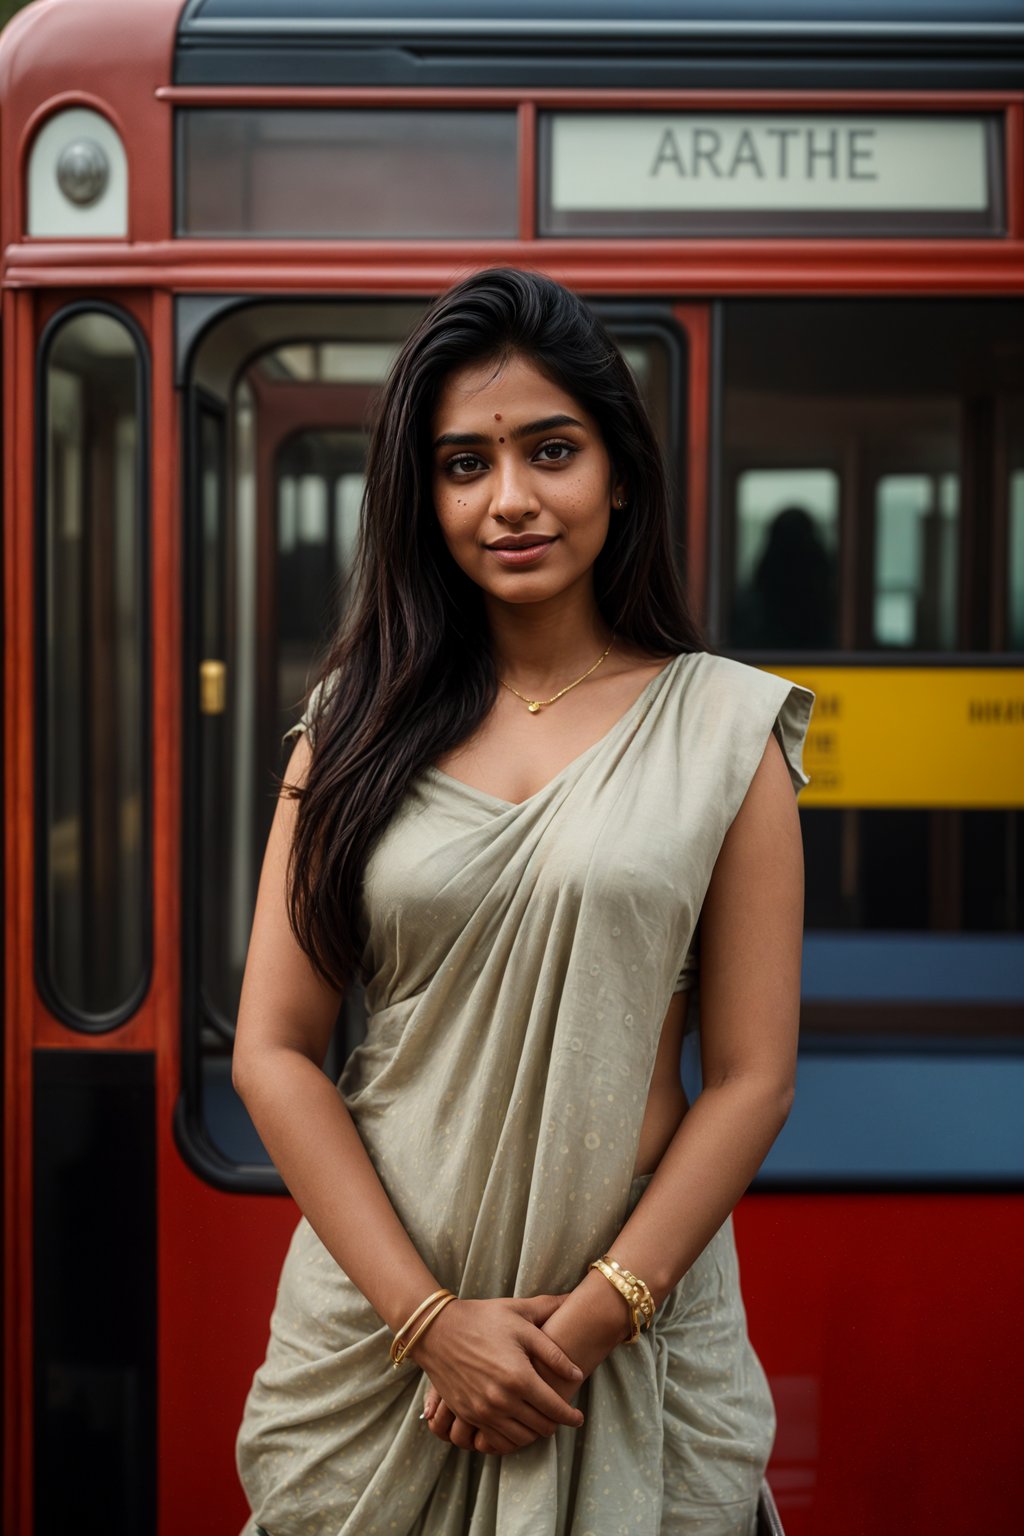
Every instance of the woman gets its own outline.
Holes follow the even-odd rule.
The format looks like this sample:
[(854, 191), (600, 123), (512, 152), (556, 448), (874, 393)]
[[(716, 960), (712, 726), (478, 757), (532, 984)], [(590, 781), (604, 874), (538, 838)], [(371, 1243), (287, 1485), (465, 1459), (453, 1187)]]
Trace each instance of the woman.
[[(302, 1213), (282, 1271), (265, 1360), (253, 1376), (236, 1454), (255, 1530), (275, 1536), (606, 1536), (749, 1536), (776, 1425), (768, 1382), (747, 1336), (730, 1214), (786, 1120), (795, 1084), (803, 894), (802, 846), (795, 800), (813, 694), (787, 680), (706, 651), (673, 572), (662, 464), (629, 368), (586, 305), (546, 277), (498, 268), (463, 281), (431, 307), (403, 348), (384, 389), (371, 443), (354, 599), (301, 723), (266, 851), (240, 1005), (233, 1080)], [(357, 975), (367, 988), (368, 1032), (335, 1086), (320, 1071), (343, 991)], [(703, 1090), (690, 1108), (678, 1080), (687, 986), (700, 968)]]

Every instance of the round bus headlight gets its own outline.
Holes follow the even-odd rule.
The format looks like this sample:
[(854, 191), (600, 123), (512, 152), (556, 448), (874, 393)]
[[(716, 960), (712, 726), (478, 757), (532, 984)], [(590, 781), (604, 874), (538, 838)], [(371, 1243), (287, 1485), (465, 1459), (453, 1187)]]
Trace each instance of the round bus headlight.
[(95, 202), (102, 194), (108, 183), (110, 172), (109, 160), (102, 146), (93, 139), (80, 138), (67, 145), (60, 153), (56, 168), (56, 177), (61, 190), (68, 199), (79, 206), (87, 206)]

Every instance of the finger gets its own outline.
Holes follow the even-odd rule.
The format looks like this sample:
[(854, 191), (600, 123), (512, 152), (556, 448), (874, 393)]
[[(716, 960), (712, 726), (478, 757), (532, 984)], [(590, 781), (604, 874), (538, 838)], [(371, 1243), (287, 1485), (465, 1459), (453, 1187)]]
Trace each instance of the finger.
[(523, 1402), (517, 1409), (517, 1413), (528, 1407), (559, 1424), (566, 1424), (576, 1428), (583, 1424), (584, 1416), (581, 1411), (565, 1400), (556, 1389), (548, 1385), (537, 1373), (525, 1391)]
[(442, 1400), (439, 1392), (431, 1383), (426, 1391), (423, 1407), (423, 1417), (430, 1420)]
[(528, 1403), (522, 1401), (515, 1410), (515, 1417), (522, 1426), (530, 1432), (533, 1437), (551, 1438), (560, 1426), (558, 1422), (539, 1412)]
[(455, 1417), (448, 1405), (442, 1400), (429, 1421), (431, 1431), (440, 1438), (447, 1441), (450, 1437), (450, 1433)]
[(485, 1454), (493, 1454), (502, 1455), (511, 1453), (521, 1448), (492, 1428), (487, 1431), (478, 1431), (474, 1442), (474, 1446), (476, 1450)]
[(474, 1449), (474, 1439), (477, 1432), (476, 1426), (469, 1424), (464, 1420), (457, 1417), (454, 1421), (449, 1438), (452, 1444), (462, 1449), (469, 1450)]
[(495, 1437), (506, 1444), (509, 1450), (521, 1449), (539, 1437), (515, 1417), (501, 1417), (479, 1429), (478, 1433), (491, 1440)]
[(525, 1340), (525, 1346), (530, 1357), (546, 1366), (560, 1376), (571, 1381), (582, 1382), (584, 1374), (581, 1368), (575, 1364), (553, 1339), (536, 1330), (534, 1334)]
[(532, 1297), (515, 1298), (517, 1309), (529, 1321), (538, 1326), (542, 1325), (554, 1314), (567, 1298), (569, 1293), (551, 1294), (543, 1293)]

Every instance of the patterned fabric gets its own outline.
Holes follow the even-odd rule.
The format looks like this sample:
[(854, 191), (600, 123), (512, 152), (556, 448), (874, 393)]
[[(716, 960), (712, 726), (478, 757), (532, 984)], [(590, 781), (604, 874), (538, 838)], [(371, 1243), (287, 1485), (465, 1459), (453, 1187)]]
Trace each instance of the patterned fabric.
[[(801, 753), (815, 695), (803, 686), (732, 659), (700, 652), (679, 655), (656, 675), (615, 725), (532, 797), (515, 805), (429, 767), (419, 775), (369, 858), (361, 897), (369, 1033), (347, 1062), (337, 1085), (395, 1209), (437, 1282), (468, 1298), (560, 1292), (577, 1285), (590, 1259), (609, 1248), (650, 1179), (633, 1173), (662, 1020), (691, 942), (719, 850), (774, 731), (797, 793), (807, 783)], [(301, 1218), (281, 1273), (265, 1360), (255, 1372), (237, 1439), (237, 1467), (253, 1513), (242, 1536), (254, 1536), (257, 1520), (276, 1536), (731, 1536), (752, 1536), (759, 1488), (774, 1441), (777, 1420), (767, 1378), (748, 1339), (731, 1215), (666, 1299), (637, 1344), (614, 1349), (576, 1396), (587, 1421), (503, 1458), (464, 1451), (440, 1441), (419, 1420), (427, 1384), (422, 1372), (391, 1369), (389, 1330)]]

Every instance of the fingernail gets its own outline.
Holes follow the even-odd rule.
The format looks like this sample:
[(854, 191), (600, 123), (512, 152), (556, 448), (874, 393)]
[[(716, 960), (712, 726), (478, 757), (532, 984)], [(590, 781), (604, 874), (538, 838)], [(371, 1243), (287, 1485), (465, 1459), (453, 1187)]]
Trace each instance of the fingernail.
[(426, 1418), (426, 1414), (425, 1411), (420, 1413), (419, 1418), (420, 1420), (424, 1420)]
[(583, 1379), (583, 1374), (582, 1369), (577, 1366), (573, 1366), (571, 1374), (573, 1379), (579, 1380)]

